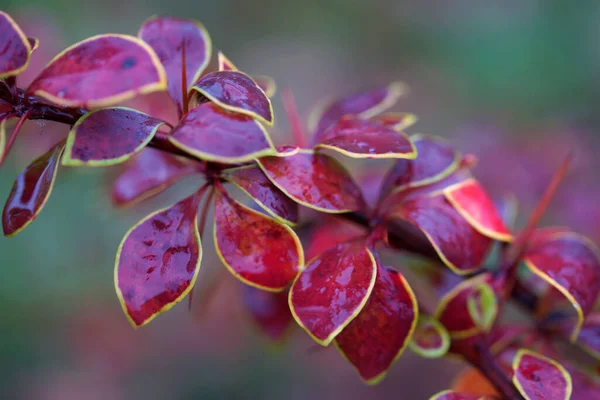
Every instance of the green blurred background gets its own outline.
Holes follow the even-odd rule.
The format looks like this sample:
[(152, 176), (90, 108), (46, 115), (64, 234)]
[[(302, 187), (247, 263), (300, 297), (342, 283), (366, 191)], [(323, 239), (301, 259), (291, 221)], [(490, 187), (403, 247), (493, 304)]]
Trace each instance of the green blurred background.
[[(57, 1), (0, 1), (0, 10), (10, 12), (27, 33), (42, 40), (28, 80), (56, 53), (68, 45), (94, 34), (113, 32), (135, 34), (142, 21), (157, 13), (200, 19), (211, 33), (214, 49), (220, 49), (244, 71), (272, 75), (281, 87), (293, 90), (303, 116), (323, 97), (351, 92), (397, 79), (408, 83), (413, 90), (397, 109), (417, 113), (421, 121), (409, 131), (440, 135), (481, 156), (476, 172), (495, 196), (509, 190), (522, 194), (525, 211), (542, 189), (547, 177), (569, 149), (576, 149), (576, 164), (569, 188), (556, 205), (553, 222), (570, 223), (597, 239), (599, 218), (596, 209), (596, 131), (599, 124), (600, 85), (596, 85), (600, 69), (600, 1), (509, 0), (505, 1), (285, 0), (159, 1), (155, 0)], [(169, 204), (193, 182), (185, 181), (175, 190), (128, 210), (114, 210), (109, 202), (110, 182), (118, 170), (61, 170), (51, 199), (35, 223), (14, 239), (0, 238), (0, 399), (235, 399), (239, 398), (422, 399), (448, 386), (454, 373), (464, 366), (460, 362), (420, 360), (407, 351), (385, 381), (376, 387), (363, 386), (350, 366), (332, 349), (318, 350), (302, 331), (295, 330), (283, 345), (270, 345), (251, 324), (240, 305), (240, 285), (228, 276), (208, 306), (195, 305), (191, 314), (183, 304), (137, 332), (130, 327), (119, 306), (113, 287), (114, 251), (128, 227), (158, 206)], [(66, 132), (64, 127), (28, 122), (28, 141), (20, 141), (0, 172), (0, 197), (8, 195), (13, 179), (29, 160)], [(290, 137), (278, 95), (275, 100), (277, 140)], [(208, 239), (202, 268), (220, 267)]]

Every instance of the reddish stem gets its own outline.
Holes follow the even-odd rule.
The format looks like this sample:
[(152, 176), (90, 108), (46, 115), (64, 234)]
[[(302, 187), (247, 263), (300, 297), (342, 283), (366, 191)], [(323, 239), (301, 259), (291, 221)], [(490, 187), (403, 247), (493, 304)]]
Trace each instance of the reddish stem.
[(296, 104), (295, 99), (291, 90), (286, 88), (282, 92), (281, 96), (285, 111), (288, 117), (296, 143), (299, 147), (304, 148), (306, 147), (306, 135), (305, 135), (300, 116), (299, 115)]
[(181, 55), (182, 61), (181, 75), (182, 85), (182, 100), (183, 114), (187, 114), (189, 110), (189, 100), (188, 93), (187, 76), (186, 53), (186, 44), (185, 39), (182, 43)]

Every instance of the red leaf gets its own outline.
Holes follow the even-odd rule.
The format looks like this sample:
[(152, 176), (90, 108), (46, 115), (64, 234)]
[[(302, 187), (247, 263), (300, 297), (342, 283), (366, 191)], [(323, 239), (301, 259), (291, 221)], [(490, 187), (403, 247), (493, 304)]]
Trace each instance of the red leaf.
[(511, 241), (513, 237), (506, 227), (501, 216), (498, 212), (495, 205), (486, 192), (476, 180), (472, 178), (447, 188), (444, 192), (447, 199), (464, 218), (477, 230), (482, 234), (494, 239), (502, 241)]
[(183, 178), (198, 171), (192, 164), (183, 160), (161, 151), (150, 148), (145, 148), (142, 152), (133, 159), (127, 166), (124, 172), (118, 177), (114, 183), (112, 193), (112, 199), (115, 204), (121, 206), (130, 205), (148, 198), (159, 193), (168, 188)]
[(185, 43), (186, 71), (186, 81), (188, 85), (188, 91), (199, 78), (209, 63), (212, 50), (212, 45), (210, 37), (204, 26), (199, 22), (194, 20), (171, 17), (153, 17), (142, 24), (138, 36), (152, 47), (166, 70), (169, 94), (178, 105), (180, 110), (183, 110), (182, 87), (182, 48)]
[(468, 307), (469, 297), (481, 295), (476, 291), (479, 284), (489, 284), (493, 281), (490, 273), (484, 273), (474, 277), (463, 281), (441, 298), (433, 316), (440, 321), (453, 339), (464, 339), (475, 335), (482, 332), (482, 330), (473, 319)]
[(419, 156), (413, 160), (400, 160), (396, 161), (393, 167), (387, 174), (381, 189), (382, 196), (410, 187), (423, 186), (434, 182), (439, 181), (450, 174), (458, 168), (461, 156), (442, 139), (435, 137), (416, 135), (411, 138)]
[(418, 310), (416, 299), (410, 287), (400, 273), (384, 267), (377, 263), (377, 275), (372, 292), (365, 306), (360, 312), (335, 338), (335, 343), (340, 351), (355, 367), (363, 380), (370, 384), (376, 384), (382, 380), (391, 366), (403, 352), (414, 331), (417, 322)]
[(321, 345), (326, 346), (358, 315), (365, 305), (374, 287), (377, 273), (376, 262), (372, 254), (361, 240), (340, 244), (326, 251), (313, 259), (309, 263), (296, 279), (290, 290), (289, 302), (292, 313), (299, 325), (305, 329), (310, 336)]
[(26, 36), (12, 18), (6, 13), (0, 10), (0, 78), (4, 78), (17, 75), (22, 72), (27, 68), (32, 50), (31, 46)]
[(525, 254), (524, 262), (532, 272), (543, 279), (563, 294), (571, 303), (577, 312), (578, 316), (578, 321), (571, 335), (571, 340), (575, 341), (587, 314), (592, 310), (600, 292), (600, 254), (594, 244), (586, 238), (575, 233), (558, 230), (554, 235), (548, 231), (534, 234), (531, 245)]
[(428, 400), (492, 400), (497, 398), (489, 395), (483, 395), (452, 391), (453, 390), (445, 390), (434, 395)]
[(577, 344), (583, 348), (587, 352), (595, 358), (600, 359), (600, 313), (596, 313), (590, 315), (586, 318), (577, 338)]
[(408, 137), (401, 133), (376, 121), (361, 119), (352, 115), (347, 115), (339, 120), (320, 135), (314, 148), (324, 148), (336, 151), (348, 156), (355, 158), (401, 158), (414, 159), (417, 155), (416, 151)]
[(99, 108), (116, 104), (132, 98), (137, 95), (163, 90), (167, 87), (165, 71), (154, 51), (143, 41), (134, 37), (125, 35), (107, 34), (92, 37), (71, 46), (55, 57), (29, 86), (28, 93), (38, 95), (57, 104), (70, 107)]
[(271, 103), (263, 90), (250, 77), (243, 73), (238, 71), (219, 71), (208, 74), (203, 77), (194, 85), (194, 89), (201, 95), (225, 109), (236, 113), (240, 113), (257, 119), (270, 126), (273, 124), (273, 112)]
[(194, 285), (199, 270), (202, 254), (199, 232), (196, 220), (200, 196), (196, 193), (173, 205), (150, 214), (131, 228), (124, 237), (117, 252), (115, 267), (115, 283), (117, 294), (126, 315), (135, 328), (145, 325), (161, 313), (166, 311), (184, 298)]
[(28, 37), (27, 39), (29, 44), (31, 48), (30, 54), (34, 54), (32, 53), (36, 51), (39, 46), (39, 39), (38, 39), (34, 37)]
[(102, 109), (87, 113), (77, 121), (71, 130), (68, 137), (62, 164), (68, 166), (109, 166), (124, 162), (144, 148), (150, 141), (159, 128), (164, 122), (145, 114), (132, 109), (120, 107)]
[(551, 359), (526, 349), (520, 349), (517, 354), (513, 362), (513, 382), (521, 394), (528, 400), (568, 400), (572, 392), (572, 383), (570, 374), (565, 370), (563, 366)]
[(266, 334), (270, 340), (275, 341), (283, 340), (290, 327), (292, 326), (293, 319), (288, 304), (288, 295), (287, 291), (275, 293), (257, 289), (251, 286), (244, 285), (244, 302), (249, 313), (252, 318), (264, 334)]
[(419, 355), (428, 358), (436, 358), (445, 356), (450, 346), (450, 337), (445, 327), (436, 319), (428, 316), (420, 315), (412, 339), (409, 344), (411, 349), (412, 350)]
[(381, 113), (394, 105), (400, 97), (408, 90), (404, 84), (397, 82), (393, 82), (388, 86), (350, 95), (324, 107), (320, 107), (313, 111), (309, 118), (309, 128), (314, 134), (314, 139), (315, 143), (319, 141), (323, 132), (345, 115), (353, 115), (367, 119)]
[(300, 204), (323, 212), (338, 213), (362, 210), (365, 206), (360, 189), (342, 165), (333, 158), (323, 154), (315, 153), (309, 150), (300, 150), (299, 152), (290, 156), (278, 157), (274, 156), (261, 158), (257, 161), (269, 179), (282, 191)]
[(284, 223), (291, 225), (295, 225), (298, 220), (298, 204), (278, 189), (265, 175), (262, 170), (255, 165), (250, 165), (223, 171), (222, 177), (238, 187), (256, 202), (259, 206), (276, 219)]
[(392, 211), (388, 217), (404, 219), (419, 228), (426, 236), (442, 261), (454, 272), (458, 274), (466, 274), (474, 272), (480, 269), (483, 261), (492, 243), (491, 239), (481, 234), (466, 221), (442, 195), (432, 196), (406, 201)]
[(213, 103), (203, 103), (183, 116), (179, 123), (173, 130), (169, 139), (177, 147), (203, 160), (225, 163), (238, 163), (250, 161), (257, 157), (276, 153), (267, 133), (260, 123), (248, 116), (229, 112), (221, 109)]
[(354, 223), (332, 216), (325, 216), (319, 218), (319, 224), (307, 235), (308, 243), (304, 241), (306, 249), (306, 255), (307, 259), (311, 259), (334, 246), (363, 236), (367, 233), (364, 228)]
[(381, 114), (374, 117), (371, 119), (383, 124), (397, 131), (402, 131), (416, 123), (418, 119), (416, 115), (408, 113), (396, 112), (386, 112), (388, 113)]
[(56, 176), (58, 164), (64, 148), (64, 142), (60, 142), (47, 152), (35, 160), (23, 170), (14, 183), (3, 211), (2, 220), (4, 235), (10, 237), (15, 235), (28, 226), (37, 216), (41, 211), (46, 203), (51, 193)]
[(245, 206), (231, 198), (226, 192), (217, 191), (215, 198), (215, 212), (214, 239), (217, 253), (230, 272), (244, 283), (269, 291), (282, 291), (293, 281), (304, 262), (302, 247), (298, 238), (291, 228)]

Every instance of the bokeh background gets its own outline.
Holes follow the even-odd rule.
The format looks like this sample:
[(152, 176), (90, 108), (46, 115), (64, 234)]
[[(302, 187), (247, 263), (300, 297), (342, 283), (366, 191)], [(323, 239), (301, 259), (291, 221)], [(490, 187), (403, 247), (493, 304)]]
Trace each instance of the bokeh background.
[[(210, 31), (215, 49), (220, 49), (244, 71), (272, 75), (281, 87), (292, 89), (303, 116), (323, 97), (345, 94), (398, 79), (408, 83), (413, 90), (395, 109), (417, 113), (421, 121), (408, 132), (446, 136), (458, 147), (480, 157), (475, 173), (496, 199), (511, 191), (519, 197), (521, 214), (526, 216), (555, 168), (569, 151), (574, 151), (574, 163), (546, 221), (571, 226), (597, 240), (600, 236), (600, 209), (595, 205), (600, 189), (597, 174), (600, 161), (596, 155), (600, 120), (600, 3), (596, 1), (522, 0), (487, 1), (297, 0), (104, 0), (0, 0), (0, 9), (10, 12), (28, 34), (42, 40), (24, 80), (31, 79), (52, 56), (68, 45), (92, 35), (110, 32), (135, 34), (140, 24), (152, 14), (165, 14), (200, 19)], [(128, 227), (157, 207), (169, 204), (195, 182), (184, 181), (174, 190), (127, 210), (115, 210), (110, 203), (110, 183), (119, 169), (61, 170), (51, 199), (37, 221), (14, 239), (0, 238), (0, 398), (48, 400), (93, 399), (307, 399), (423, 399), (449, 386), (452, 378), (464, 365), (457, 361), (432, 361), (419, 359), (407, 350), (384, 382), (373, 388), (362, 384), (349, 364), (333, 349), (319, 349), (300, 329), (292, 329), (283, 344), (271, 344), (250, 320), (243, 306), (241, 284), (225, 275), (215, 289), (199, 288), (191, 313), (183, 303), (141, 330), (132, 329), (123, 314), (113, 289), (113, 266), (115, 249)], [(42, 152), (67, 132), (65, 126), (26, 122), (26, 133), (0, 171), (0, 197), (8, 195), (13, 179), (32, 157)], [(204, 243), (205, 252), (200, 280), (208, 282), (220, 266), (208, 237)], [(278, 94), (274, 101), (277, 118), (275, 137), (281, 143), (290, 137)], [(365, 163), (353, 169), (357, 173), (384, 171), (389, 163)]]

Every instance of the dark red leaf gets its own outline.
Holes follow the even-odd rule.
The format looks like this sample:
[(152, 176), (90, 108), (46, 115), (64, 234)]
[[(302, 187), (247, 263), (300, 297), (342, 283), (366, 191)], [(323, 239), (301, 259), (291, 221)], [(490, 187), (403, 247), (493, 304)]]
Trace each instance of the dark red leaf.
[(262, 290), (244, 284), (244, 303), (252, 318), (261, 330), (270, 340), (275, 341), (283, 340), (286, 334), (293, 323), (293, 318), (288, 305), (288, 294), (286, 291), (275, 293)]
[(563, 366), (551, 359), (526, 349), (521, 349), (517, 353), (513, 362), (513, 382), (521, 394), (529, 400), (566, 400), (570, 399), (572, 392), (572, 383), (570, 374), (565, 370)]
[(293, 281), (304, 262), (302, 246), (294, 231), (286, 225), (280, 223), (275, 220), (245, 206), (231, 198), (226, 192), (217, 191), (215, 199), (215, 212), (214, 239), (217, 253), (230, 272), (243, 282), (261, 289), (271, 291), (282, 291)]
[(221, 107), (233, 112), (243, 114), (259, 120), (270, 126), (273, 124), (273, 112), (271, 102), (262, 89), (250, 77), (243, 73), (238, 71), (219, 71), (208, 74), (203, 77), (194, 85), (194, 89), (201, 95), (216, 103)]
[(414, 159), (417, 155), (416, 151), (411, 142), (406, 135), (376, 121), (363, 119), (353, 115), (347, 115), (340, 119), (321, 134), (314, 148), (323, 148), (333, 150), (354, 158), (401, 158)]
[(345, 115), (353, 115), (367, 119), (379, 114), (391, 107), (396, 103), (399, 97), (406, 93), (407, 89), (404, 84), (398, 82), (394, 82), (387, 86), (351, 95), (326, 106), (319, 107), (311, 113), (309, 120), (309, 128), (314, 134), (314, 140), (316, 144), (319, 141), (323, 132)]
[(445, 327), (436, 319), (428, 316), (420, 315), (412, 339), (409, 344), (411, 349), (412, 350), (419, 355), (428, 358), (436, 358), (444, 356), (447, 352), (450, 346), (450, 337)]
[(434, 395), (428, 400), (493, 400), (498, 398), (488, 395), (481, 395), (469, 393), (452, 391), (453, 390), (445, 390)]
[(124, 162), (142, 150), (150, 141), (159, 128), (164, 122), (145, 114), (132, 109), (120, 107), (102, 109), (87, 113), (76, 122), (69, 134), (62, 161), (62, 165), (73, 166), (109, 166)]
[(298, 222), (298, 204), (282, 192), (267, 178), (262, 170), (257, 165), (250, 165), (223, 171), (222, 177), (240, 188), (268, 213), (276, 219), (287, 224), (294, 225)]
[(582, 372), (568, 363), (563, 364), (571, 376), (573, 389), (572, 393), (571, 400), (587, 400), (600, 398), (600, 384), (594, 375), (588, 375)]
[(381, 114), (374, 117), (371, 119), (383, 124), (397, 131), (402, 131), (416, 123), (418, 119), (416, 115), (408, 113), (398, 112), (386, 112), (388, 113)]
[(513, 237), (505, 225), (501, 216), (497, 210), (495, 205), (487, 193), (476, 180), (472, 178), (447, 188), (444, 192), (447, 199), (464, 218), (476, 229), (482, 234), (499, 241), (511, 241)]
[(440, 299), (434, 315), (434, 317), (442, 323), (450, 335), (454, 339), (464, 339), (475, 335), (483, 331), (482, 327), (473, 319), (473, 315), (469, 312), (469, 298), (478, 298), (482, 295), (477, 286), (483, 284), (490, 285), (492, 281), (492, 276), (488, 273), (484, 273), (477, 276), (461, 282), (454, 288)]
[(291, 311), (299, 325), (305, 329), (310, 336), (321, 345), (326, 346), (358, 315), (365, 305), (373, 289), (377, 273), (376, 262), (372, 254), (365, 245), (363, 239), (337, 245), (333, 247), (311, 260), (292, 285), (289, 299)]
[(269, 179), (283, 192), (302, 205), (324, 212), (337, 213), (362, 210), (365, 206), (360, 189), (356, 184), (342, 165), (333, 158), (323, 154), (315, 153), (309, 150), (300, 150), (299, 152), (290, 156), (280, 156), (263, 157), (258, 160), (259, 164)]
[(173, 156), (164, 152), (150, 148), (145, 148), (142, 152), (133, 159), (127, 166), (124, 172), (118, 177), (114, 183), (112, 193), (112, 199), (115, 204), (121, 206), (130, 205), (148, 198), (159, 193), (168, 188), (183, 178), (199, 171), (191, 163)]
[(115, 267), (115, 283), (117, 294), (126, 315), (135, 328), (145, 325), (161, 313), (166, 311), (183, 299), (193, 287), (199, 270), (202, 254), (199, 232), (196, 220), (200, 196), (196, 193), (171, 206), (157, 211), (144, 218), (130, 229), (123, 239), (117, 252)]
[(571, 340), (575, 341), (584, 321), (585, 316), (592, 310), (600, 292), (600, 254), (594, 244), (586, 238), (575, 233), (557, 230), (553, 235), (550, 231), (543, 231), (539, 233), (535, 233), (530, 246), (526, 252), (524, 261), (530, 271), (540, 277), (563, 294), (572, 304), (578, 315), (578, 321), (571, 335)]
[(325, 215), (319, 218), (318, 225), (307, 235), (308, 243), (304, 241), (306, 249), (306, 258), (309, 260), (334, 246), (365, 235), (367, 233), (365, 229), (357, 224), (332, 216)]
[(0, 11), (0, 78), (4, 78), (17, 75), (26, 69), (28, 65), (32, 49), (27, 37), (22, 31), (16, 23), (7, 13)]
[(392, 219), (397, 218), (403, 219), (415, 225), (425, 234), (441, 260), (454, 272), (458, 274), (466, 274), (474, 272), (481, 268), (484, 259), (492, 243), (491, 239), (481, 234), (468, 223), (442, 195), (437, 195), (432, 197), (425, 197), (407, 201), (403, 203), (390, 212), (388, 218)]
[(99, 108), (114, 105), (139, 95), (166, 89), (167, 84), (165, 71), (154, 51), (144, 42), (137, 38), (125, 35), (108, 34), (92, 37), (71, 46), (55, 57), (29, 86), (28, 93), (38, 95), (57, 104), (70, 107)]
[(414, 331), (417, 322), (418, 310), (416, 299), (409, 285), (400, 273), (384, 267), (377, 263), (377, 275), (372, 292), (365, 306), (360, 312), (335, 338), (335, 343), (340, 351), (354, 366), (363, 380), (369, 384), (376, 384), (382, 380), (391, 366), (403, 352)]
[(64, 141), (61, 141), (46, 153), (35, 160), (23, 170), (14, 183), (3, 211), (2, 220), (4, 235), (10, 237), (15, 235), (28, 226), (37, 216), (41, 211), (46, 203), (51, 193), (54, 183), (60, 158), (64, 148)]
[(199, 78), (209, 63), (212, 50), (212, 45), (210, 37), (204, 26), (199, 22), (194, 20), (171, 17), (158, 16), (149, 19), (142, 24), (138, 36), (152, 47), (166, 71), (168, 84), (168, 92), (178, 105), (180, 110), (183, 110), (182, 87), (182, 48), (185, 44), (186, 72), (186, 81), (188, 85), (188, 91)]
[(600, 359), (600, 313), (596, 313), (590, 315), (586, 318), (577, 338), (577, 344), (583, 348), (587, 352), (595, 358)]
[(440, 180), (447, 176), (457, 169), (461, 158), (460, 154), (451, 147), (441, 138), (418, 135), (410, 137), (418, 153), (417, 159), (411, 160), (400, 160), (396, 161), (393, 167), (387, 174), (381, 189), (382, 196), (410, 187), (423, 186)]
[(267, 133), (260, 123), (248, 116), (234, 113), (221, 109), (213, 103), (203, 103), (183, 116), (179, 123), (173, 130), (169, 138), (172, 143), (179, 148), (203, 160), (227, 163), (238, 163), (250, 161), (257, 157), (277, 153)]

